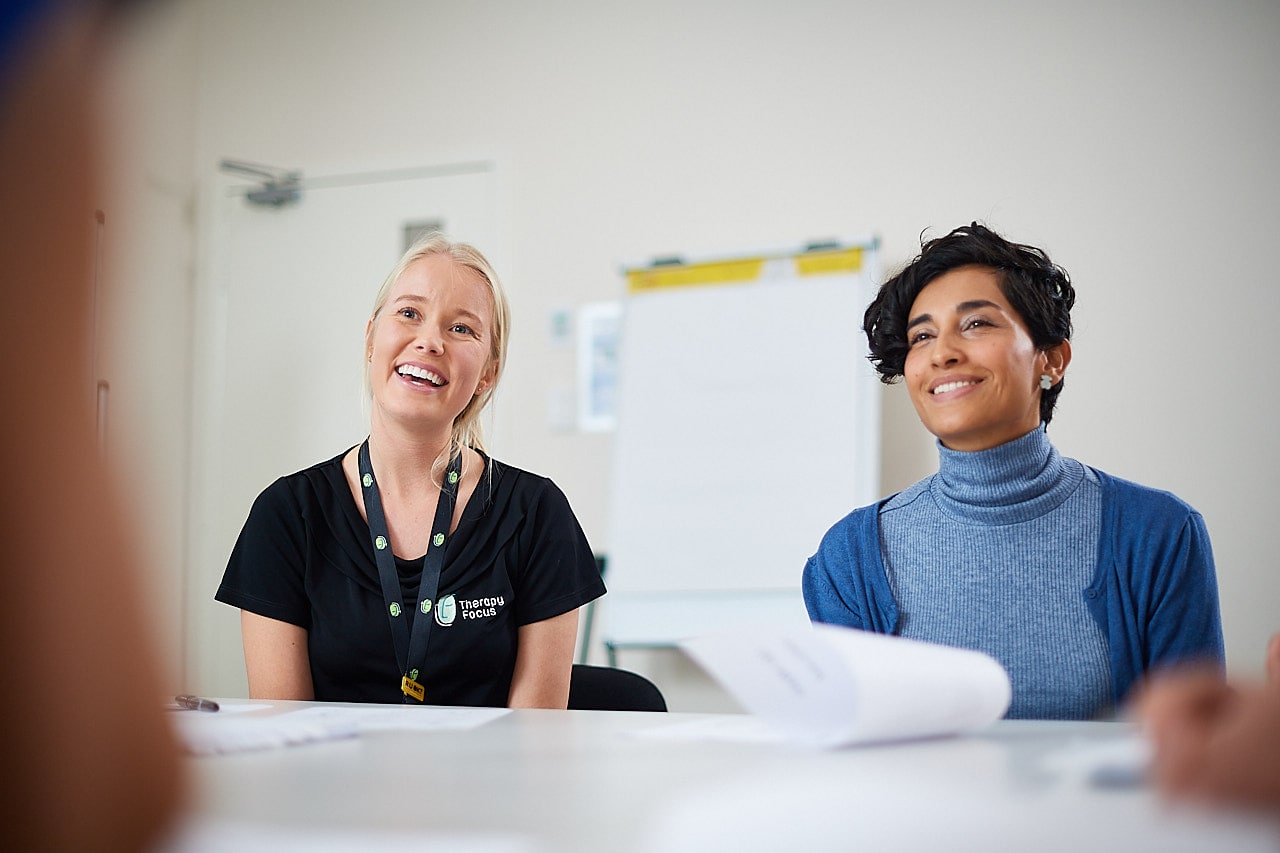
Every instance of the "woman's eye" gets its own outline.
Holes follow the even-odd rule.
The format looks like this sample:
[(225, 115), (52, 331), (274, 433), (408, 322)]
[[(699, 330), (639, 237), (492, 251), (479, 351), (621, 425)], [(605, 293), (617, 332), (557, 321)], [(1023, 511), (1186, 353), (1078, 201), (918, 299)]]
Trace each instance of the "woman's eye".
[(992, 324), (984, 318), (973, 318), (966, 322), (965, 327), (966, 329), (970, 329), (980, 327), (991, 326)]
[(398, 313), (402, 316), (408, 319), (417, 319), (418, 315), (417, 311), (412, 308), (407, 307), (399, 309)]
[(912, 346), (931, 337), (928, 332), (919, 331), (909, 336), (908, 341), (909, 346)]
[(472, 331), (470, 327), (461, 323), (452, 325), (451, 330), (459, 334), (472, 334)]

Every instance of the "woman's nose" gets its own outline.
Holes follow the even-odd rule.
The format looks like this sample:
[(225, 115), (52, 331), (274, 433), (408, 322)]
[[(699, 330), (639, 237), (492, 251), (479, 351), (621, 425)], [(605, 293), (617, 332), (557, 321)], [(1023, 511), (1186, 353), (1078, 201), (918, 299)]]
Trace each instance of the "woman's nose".
[(931, 348), (931, 355), (934, 365), (948, 365), (957, 363), (963, 359), (962, 343), (958, 335), (946, 331), (938, 333)]
[(440, 332), (434, 325), (424, 324), (417, 337), (416, 345), (418, 349), (438, 354), (443, 352), (443, 336)]

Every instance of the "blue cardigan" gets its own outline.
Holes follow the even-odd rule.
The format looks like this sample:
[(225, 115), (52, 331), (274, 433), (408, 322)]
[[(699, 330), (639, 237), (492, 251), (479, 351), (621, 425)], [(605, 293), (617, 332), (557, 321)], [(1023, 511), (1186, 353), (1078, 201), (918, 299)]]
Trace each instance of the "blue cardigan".
[[(1215, 571), (1209, 538), (1202, 515), (1172, 494), (1116, 478), (1094, 469), (1102, 486), (1102, 521), (1093, 581), (1082, 591), (1087, 607), (1108, 640), (1113, 689), (1117, 707), (1142, 674), (1158, 666), (1193, 661), (1225, 664)], [(827, 531), (816, 554), (806, 563), (801, 584), (810, 620), (890, 634), (897, 630), (898, 610), (883, 563), (879, 539), (879, 511), (883, 502), (853, 511)]]

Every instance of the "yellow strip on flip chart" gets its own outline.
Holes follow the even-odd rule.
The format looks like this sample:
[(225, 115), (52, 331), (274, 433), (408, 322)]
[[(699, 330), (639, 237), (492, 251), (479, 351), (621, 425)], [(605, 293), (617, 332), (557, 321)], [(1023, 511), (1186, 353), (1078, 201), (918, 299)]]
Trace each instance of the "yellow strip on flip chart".
[(736, 260), (653, 267), (626, 271), (628, 290), (633, 293), (670, 288), (736, 283), (756, 280), (760, 275), (766, 261), (763, 257)]
[(796, 270), (799, 275), (813, 275), (860, 272), (863, 264), (863, 251), (860, 246), (832, 251), (822, 251), (805, 253), (796, 257)]

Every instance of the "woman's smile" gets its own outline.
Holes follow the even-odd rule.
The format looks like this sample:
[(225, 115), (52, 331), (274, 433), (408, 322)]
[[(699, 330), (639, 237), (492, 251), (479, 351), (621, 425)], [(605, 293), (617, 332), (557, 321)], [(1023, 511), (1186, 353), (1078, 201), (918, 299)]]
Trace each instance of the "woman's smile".
[(396, 373), (414, 385), (422, 386), (424, 385), (437, 388), (446, 385), (448, 381), (437, 373), (416, 363), (405, 363), (397, 366)]
[(938, 381), (930, 388), (930, 394), (936, 398), (944, 397), (949, 400), (962, 395), (955, 393), (976, 387), (981, 380), (969, 379), (952, 380), (947, 379)]

